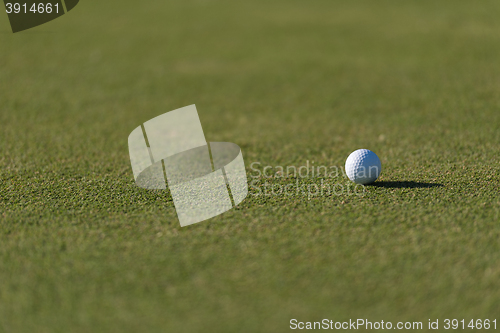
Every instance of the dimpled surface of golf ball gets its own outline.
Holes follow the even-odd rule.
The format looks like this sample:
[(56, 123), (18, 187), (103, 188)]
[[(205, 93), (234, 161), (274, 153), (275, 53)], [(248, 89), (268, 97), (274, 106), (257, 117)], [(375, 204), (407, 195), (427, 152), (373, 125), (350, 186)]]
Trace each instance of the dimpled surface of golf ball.
[(365, 149), (358, 149), (350, 154), (346, 161), (345, 167), (346, 173), (349, 179), (357, 184), (369, 184), (374, 182), (380, 175), (382, 169), (380, 160), (378, 156), (373, 152), (369, 150)]

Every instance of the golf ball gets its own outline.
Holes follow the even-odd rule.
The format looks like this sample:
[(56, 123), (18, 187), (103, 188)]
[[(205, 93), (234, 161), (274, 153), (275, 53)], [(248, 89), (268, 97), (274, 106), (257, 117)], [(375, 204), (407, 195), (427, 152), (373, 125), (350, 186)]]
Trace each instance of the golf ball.
[(350, 154), (347, 159), (345, 165), (346, 174), (350, 180), (358, 184), (366, 184), (373, 183), (380, 175), (382, 169), (380, 160), (378, 156), (373, 152), (369, 150), (365, 149), (358, 149)]

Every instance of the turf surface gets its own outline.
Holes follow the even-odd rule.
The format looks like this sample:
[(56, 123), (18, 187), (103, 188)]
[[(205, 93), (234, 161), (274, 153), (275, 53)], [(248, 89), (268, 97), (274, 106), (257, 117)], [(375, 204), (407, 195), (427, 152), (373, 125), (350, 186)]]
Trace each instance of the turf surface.
[[(374, 321), (420, 321), (452, 319), (500, 319), (500, 61), (500, 2), (491, 0), (478, 4), (468, 1), (262, 1), (82, 1), (72, 12), (48, 24), (17, 34), (11, 34), (6, 15), (0, 15), (0, 332), (288, 332), (290, 319), (313, 321), (328, 318), (335, 321), (364, 318)], [(134, 186), (127, 148), (127, 135), (141, 123), (164, 112), (196, 103), (207, 140), (236, 142), (242, 148), (249, 180), (259, 184), (289, 185), (350, 184), (343, 176), (322, 178), (260, 177), (249, 166), (302, 166), (308, 164), (341, 167), (351, 150), (369, 148), (381, 157), (384, 170), (377, 186), (367, 186), (363, 195), (349, 193), (308, 195), (257, 195), (257, 186), (238, 208), (210, 220), (181, 229), (168, 191), (145, 191)]]

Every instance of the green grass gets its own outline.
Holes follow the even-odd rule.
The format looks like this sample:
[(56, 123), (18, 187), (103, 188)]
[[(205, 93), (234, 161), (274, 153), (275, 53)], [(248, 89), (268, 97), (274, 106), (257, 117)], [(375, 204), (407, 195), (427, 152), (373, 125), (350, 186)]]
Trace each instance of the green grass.
[[(373, 321), (422, 321), (425, 327), (429, 319), (496, 319), (500, 326), (500, 44), (499, 2), (492, 0), (478, 4), (468, 1), (263, 1), (83, 1), (67, 15), (43, 26), (12, 35), (6, 15), (0, 14), (0, 332), (289, 332), (289, 321), (340, 320), (363, 318)], [(363, 196), (250, 196), (235, 209), (203, 223), (180, 228), (169, 192), (146, 191), (135, 186), (128, 156), (127, 136), (136, 126), (160, 114), (195, 102), (208, 140), (236, 142), (242, 149), (250, 182), (252, 161), (271, 166), (303, 165), (314, 160), (315, 165), (342, 166), (349, 153), (359, 148), (370, 148), (380, 156), (383, 164), (382, 182), (407, 182), (389, 186), (369, 186)], [(294, 178), (270, 178), (272, 184), (293, 184)], [(437, 186), (403, 187), (410, 182), (429, 183)], [(321, 179), (300, 179), (300, 184), (319, 183)], [(324, 181), (348, 185), (344, 177)]]

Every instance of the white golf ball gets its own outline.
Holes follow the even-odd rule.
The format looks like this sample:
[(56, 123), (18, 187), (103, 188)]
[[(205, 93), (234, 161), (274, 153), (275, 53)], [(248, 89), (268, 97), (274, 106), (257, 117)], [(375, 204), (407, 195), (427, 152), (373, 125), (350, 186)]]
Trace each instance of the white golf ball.
[(350, 154), (346, 161), (345, 166), (346, 173), (349, 179), (354, 182), (358, 184), (366, 184), (373, 183), (380, 175), (382, 169), (381, 162), (378, 156), (373, 152), (369, 150), (365, 149), (358, 149)]

